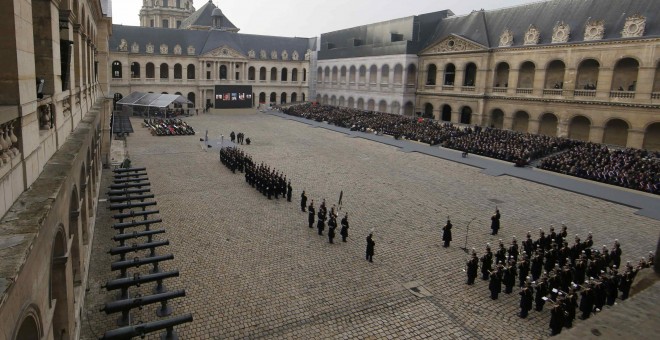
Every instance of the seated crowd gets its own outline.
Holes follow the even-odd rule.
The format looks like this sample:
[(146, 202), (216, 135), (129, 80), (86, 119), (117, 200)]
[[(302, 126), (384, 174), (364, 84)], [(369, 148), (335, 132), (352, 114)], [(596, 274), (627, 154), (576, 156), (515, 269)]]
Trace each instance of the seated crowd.
[(560, 154), (554, 155), (542, 160), (539, 168), (574, 176), (656, 194), (660, 194), (660, 153), (636, 149), (611, 149), (604, 145), (591, 143), (587, 143)]
[(516, 166), (524, 166), (535, 160), (551, 155), (541, 161), (540, 168), (561, 173), (656, 194), (660, 194), (660, 153), (634, 149), (612, 150), (603, 145), (556, 137), (546, 136), (493, 128), (469, 127), (460, 127), (450, 123), (395, 114), (383, 113), (357, 109), (307, 103), (280, 108), (283, 113), (347, 128), (356, 131), (391, 135), (397, 139), (401, 138), (463, 151), (465, 155), (471, 153), (515, 163)]

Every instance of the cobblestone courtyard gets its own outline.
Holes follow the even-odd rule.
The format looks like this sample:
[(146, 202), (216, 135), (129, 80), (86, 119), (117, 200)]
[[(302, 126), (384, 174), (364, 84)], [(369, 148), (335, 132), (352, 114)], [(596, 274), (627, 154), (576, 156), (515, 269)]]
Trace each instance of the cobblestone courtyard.
[[(527, 319), (518, 319), (519, 294), (501, 295), (499, 300), (490, 300), (487, 283), (478, 279), (474, 286), (465, 285), (464, 265), (468, 257), (463, 250), (468, 222), (474, 218), (469, 229), (468, 248), (475, 247), (480, 257), (488, 241), (495, 247), (500, 237), (509, 245), (512, 235), (521, 240), (529, 230), (536, 240), (539, 229), (566, 222), (570, 235), (593, 233), (596, 245), (611, 245), (616, 237), (622, 243), (623, 261), (636, 261), (655, 247), (660, 229), (659, 221), (633, 214), (635, 209), (506, 176), (492, 177), (475, 168), (416, 153), (404, 153), (393, 147), (264, 114), (207, 114), (185, 119), (198, 131), (196, 136), (153, 137), (133, 119), (135, 133), (128, 138), (129, 153), (134, 166), (145, 166), (163, 223), (159, 227), (168, 231), (156, 239), (169, 239), (172, 244), (157, 253), (174, 253), (175, 259), (161, 266), (166, 270), (179, 269), (182, 276), (165, 281), (169, 290), (186, 289), (187, 296), (173, 301), (174, 316), (192, 312), (195, 322), (177, 327), (181, 339), (267, 338), (314, 339), (337, 338), (386, 339), (402, 338), (461, 339), (532, 339), (548, 337), (549, 310), (531, 313)], [(219, 163), (217, 153), (203, 151), (198, 140), (208, 128), (210, 138), (241, 131), (254, 142), (242, 148), (257, 162), (266, 162), (292, 179), (294, 201), (268, 200), (245, 182), (243, 174), (234, 174)], [(108, 202), (100, 202), (81, 336), (91, 340), (115, 326), (116, 315), (107, 316), (98, 310), (115, 297), (100, 286), (118, 274), (110, 272), (111, 257), (106, 253), (114, 244)], [(299, 195), (304, 188), (317, 207), (324, 197), (330, 205), (337, 203), (340, 190), (344, 190), (342, 214), (348, 211), (351, 224), (349, 242), (331, 244), (307, 226), (307, 215), (299, 210)], [(454, 225), (451, 248), (441, 247), (441, 228), (449, 214)], [(365, 237), (375, 227), (375, 263), (364, 261)], [(500, 236), (491, 236), (489, 226), (496, 203), (502, 214)], [(153, 305), (135, 314), (135, 320), (156, 320)], [(403, 285), (420, 285), (433, 296), (417, 297)], [(105, 171), (101, 198), (105, 197), (111, 174)], [(145, 295), (153, 285), (145, 285), (141, 289)]]

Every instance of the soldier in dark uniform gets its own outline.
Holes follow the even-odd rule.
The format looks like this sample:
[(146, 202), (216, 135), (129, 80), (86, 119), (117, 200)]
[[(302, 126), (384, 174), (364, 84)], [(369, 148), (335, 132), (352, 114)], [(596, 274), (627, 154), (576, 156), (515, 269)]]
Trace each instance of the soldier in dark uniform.
[(545, 303), (545, 300), (543, 300), (543, 297), (546, 297), (548, 293), (548, 287), (547, 282), (545, 276), (542, 276), (537, 283), (535, 288), (536, 292), (535, 299), (535, 306), (536, 304), (535, 310), (539, 312), (541, 312)]
[(341, 226), (340, 234), (342, 237), (342, 241), (345, 242), (348, 236), (349, 223), (348, 220), (348, 214), (346, 213), (344, 217), (341, 221)]
[(606, 302), (608, 306), (613, 306), (618, 295), (618, 286), (620, 279), (617, 271), (617, 267), (614, 265), (612, 271), (609, 277), (606, 277), (605, 285), (606, 287), (607, 300)]
[(232, 143), (235, 142), (235, 138), (236, 136), (233, 130), (230, 134), (230, 139)]
[(366, 258), (369, 262), (373, 262), (373, 258), (375, 245), (375, 241), (373, 241), (373, 234), (370, 233), (368, 237), (366, 239), (367, 243), (366, 250)]
[(551, 331), (552, 336), (556, 335), (560, 333), (564, 325), (564, 315), (563, 300), (559, 299), (552, 308), (551, 313), (550, 325)]
[(301, 204), (300, 202), (301, 207), (301, 211), (304, 212), (306, 211), (306, 207), (307, 197), (304, 190), (303, 191), (301, 195)]
[(576, 316), (577, 300), (577, 294), (574, 288), (570, 287), (567, 295), (565, 301), (565, 307), (567, 314), (565, 320), (565, 328), (571, 328), (574, 320)]
[(500, 228), (500, 218), (501, 216), (499, 210), (497, 209), (495, 214), (491, 217), (491, 223), (492, 235), (497, 235), (498, 231)]
[(325, 228), (326, 210), (324, 209), (324, 205), (322, 204), (317, 214), (318, 219), (317, 221), (317, 225), (318, 235), (323, 235), (323, 232)]
[(507, 258), (506, 254), (506, 250), (504, 247), (504, 245), (501, 239), (499, 241), (499, 247), (497, 251), (496, 252), (495, 257), (496, 263), (500, 263), (504, 264), (505, 263)]
[(477, 277), (478, 265), (479, 259), (477, 258), (477, 254), (474, 248), (472, 250), (472, 255), (471, 259), (467, 262), (467, 284), (469, 285), (473, 285), (476, 277)]
[(314, 202), (312, 199), (311, 202), (308, 208), (308, 218), (309, 228), (313, 228), (313, 226), (315, 218), (315, 213)]
[(334, 205), (331, 209), (328, 222), (328, 228), (329, 226), (328, 233), (329, 243), (335, 243), (333, 242), (335, 235), (335, 230), (337, 227), (337, 222), (336, 220), (337, 216)]
[(531, 257), (534, 249), (534, 243), (532, 239), (531, 238), (531, 232), (528, 232), (527, 235), (525, 242), (524, 240), (522, 245), (523, 247), (523, 251), (526, 252), (528, 257)]
[(554, 226), (552, 224), (550, 227), (550, 232), (548, 236), (549, 236), (550, 240), (550, 242), (553, 242), (558, 243), (557, 234), (554, 230)]
[(558, 236), (561, 238), (561, 243), (564, 243), (562, 242), (567, 241), (567, 227), (563, 222), (562, 224), (562, 229)]
[(290, 202), (291, 202), (292, 194), (292, 188), (291, 183), (289, 180), (287, 187), (287, 201)]
[(533, 305), (533, 289), (530, 284), (532, 278), (528, 277), (525, 279), (521, 279), (521, 282), (525, 282), (519, 294), (520, 294), (521, 298), (520, 303), (520, 311), (519, 316), (522, 318), (526, 318)]
[(519, 248), (517, 244), (517, 239), (516, 241), (515, 235), (512, 240), (512, 244), (511, 245), (508, 249), (507, 252), (510, 258), (512, 256), (517, 263), (519, 252)]
[(590, 285), (581, 292), (580, 309), (582, 313), (581, 320), (585, 320), (589, 318), (592, 312), (594, 303), (594, 294), (592, 289), (593, 285), (587, 281), (584, 282)]
[(518, 263), (518, 267), (519, 283), (520, 287), (523, 287), (530, 272), (530, 264), (527, 258), (527, 254), (523, 252), (521, 261)]
[(543, 262), (544, 258), (542, 254), (542, 250), (536, 250), (531, 260), (531, 271), (532, 277), (534, 281), (538, 280), (542, 273), (543, 269)]
[(444, 242), (444, 247), (449, 247), (450, 243), (452, 240), (452, 233), (451, 231), (452, 225), (449, 219), (448, 219), (446, 224), (443, 228), (443, 234), (442, 239)]
[(613, 265), (617, 268), (619, 268), (621, 263), (621, 259), (622, 251), (620, 247), (620, 243), (619, 243), (618, 239), (615, 239), (613, 248), (610, 254), (610, 259)]
[(501, 263), (498, 263), (496, 269), (491, 272), (490, 275), (489, 289), (491, 293), (491, 299), (495, 300), (498, 299), (498, 296), (501, 291), (502, 275), (502, 267)]
[(516, 269), (515, 262), (512, 257), (508, 262), (503, 271), (503, 281), (505, 288), (504, 294), (508, 294), (512, 293), (513, 288), (515, 285), (516, 273)]
[(493, 255), (490, 248), (489, 244), (487, 244), (486, 247), (486, 253), (482, 256), (480, 260), (482, 263), (481, 269), (482, 275), (482, 279), (484, 280), (488, 280), (489, 278), (490, 273), (492, 269), (493, 259)]

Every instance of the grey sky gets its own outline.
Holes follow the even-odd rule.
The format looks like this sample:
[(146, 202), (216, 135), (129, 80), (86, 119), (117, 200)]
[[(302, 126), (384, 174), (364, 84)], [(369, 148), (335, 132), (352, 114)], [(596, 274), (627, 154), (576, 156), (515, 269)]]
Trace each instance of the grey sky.
[[(214, 0), (214, 2), (233, 23), (241, 29), (241, 33), (259, 34), (264, 35), (309, 37), (318, 36), (323, 33), (391, 19), (449, 9), (457, 15), (467, 14), (474, 10), (503, 8), (527, 3), (540, 2), (536, 0), (406, 0), (258, 0)], [(143, 2), (139, 0), (113, 0), (113, 24), (139, 25), (138, 14)], [(195, 9), (199, 9), (209, 0), (194, 0)]]

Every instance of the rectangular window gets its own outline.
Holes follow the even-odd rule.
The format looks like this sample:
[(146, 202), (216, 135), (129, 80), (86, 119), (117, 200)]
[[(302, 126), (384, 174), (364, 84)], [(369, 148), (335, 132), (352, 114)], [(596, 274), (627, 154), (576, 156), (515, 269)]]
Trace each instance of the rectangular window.
[(206, 75), (206, 79), (211, 79), (211, 72), (209, 71), (207, 71)]
[(163, 7), (168, 7), (168, 0), (163, 0)]
[(150, 27), (154, 27), (154, 21), (152, 18), (150, 21)]
[(177, 20), (176, 23), (176, 28), (180, 28), (180, 27), (182, 23), (180, 20)]
[(169, 28), (169, 21), (167, 19), (163, 19), (165, 20), (162, 20), (162, 27), (165, 28)]

